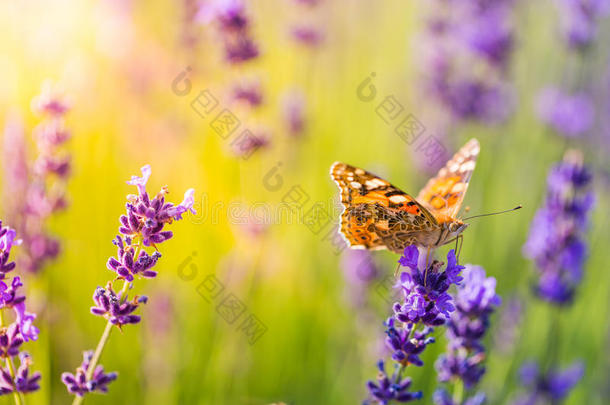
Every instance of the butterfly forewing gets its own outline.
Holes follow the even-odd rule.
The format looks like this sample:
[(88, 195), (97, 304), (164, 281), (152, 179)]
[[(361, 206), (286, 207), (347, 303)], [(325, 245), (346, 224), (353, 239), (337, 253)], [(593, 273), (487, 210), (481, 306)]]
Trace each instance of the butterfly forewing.
[(341, 218), (341, 232), (352, 248), (371, 249), (382, 249), (386, 248), (399, 253), (406, 245), (414, 243), (417, 232), (434, 230), (438, 225), (433, 215), (412, 197), (383, 179), (367, 171), (337, 161), (331, 167), (331, 176), (338, 186), (341, 193), (341, 199), (344, 209)]
[(434, 178), (430, 179), (418, 195), (417, 200), (424, 206), (438, 219), (455, 219), (460, 209), (469, 184), (470, 179), (474, 170), (480, 149), (479, 143), (476, 139), (472, 139), (466, 143), (438, 173)]

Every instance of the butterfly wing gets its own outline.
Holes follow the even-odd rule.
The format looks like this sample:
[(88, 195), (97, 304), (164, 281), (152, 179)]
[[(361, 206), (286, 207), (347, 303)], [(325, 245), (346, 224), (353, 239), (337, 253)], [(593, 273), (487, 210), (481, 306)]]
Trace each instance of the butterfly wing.
[(444, 216), (455, 219), (460, 209), (469, 184), (470, 179), (474, 170), (480, 149), (479, 142), (473, 138), (462, 147), (447, 163), (438, 173), (434, 178), (430, 179), (418, 195), (417, 200), (429, 210), (438, 220)]
[(330, 175), (340, 190), (342, 203), (344, 207), (341, 217), (341, 226), (340, 231), (350, 246), (357, 249), (389, 249), (396, 252), (402, 252), (405, 246), (414, 242), (416, 233), (438, 227), (435, 217), (411, 196), (384, 180), (367, 171), (344, 163), (336, 162), (331, 167)]

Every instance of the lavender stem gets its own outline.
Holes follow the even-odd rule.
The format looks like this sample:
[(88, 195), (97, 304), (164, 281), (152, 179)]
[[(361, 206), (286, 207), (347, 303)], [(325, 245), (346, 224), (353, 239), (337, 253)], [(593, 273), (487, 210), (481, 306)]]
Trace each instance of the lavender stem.
[(457, 404), (461, 404), (463, 399), (464, 387), (464, 385), (463, 380), (459, 378), (455, 380), (454, 385), (453, 397), (452, 398), (454, 403)]
[[(87, 380), (92, 380), (94, 372), (101, 357), (104, 348), (109, 338), (114, 325), (109, 321), (108, 321), (98, 344), (95, 351), (93, 358), (92, 358), (86, 373)], [(72, 404), (73, 405), (79, 405), (84, 401), (84, 396), (80, 396), (76, 395)], [(123, 297), (128, 288), (129, 282), (125, 280), (121, 291), (119, 295)]]

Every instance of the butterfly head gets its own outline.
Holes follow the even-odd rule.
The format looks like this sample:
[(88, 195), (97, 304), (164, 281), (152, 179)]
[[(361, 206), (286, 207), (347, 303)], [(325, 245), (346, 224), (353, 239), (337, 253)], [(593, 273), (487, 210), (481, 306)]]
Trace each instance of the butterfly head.
[(470, 224), (466, 223), (465, 223), (460, 220), (457, 219), (447, 224), (447, 230), (449, 233), (447, 238), (452, 239), (456, 237), (462, 233), (468, 226)]

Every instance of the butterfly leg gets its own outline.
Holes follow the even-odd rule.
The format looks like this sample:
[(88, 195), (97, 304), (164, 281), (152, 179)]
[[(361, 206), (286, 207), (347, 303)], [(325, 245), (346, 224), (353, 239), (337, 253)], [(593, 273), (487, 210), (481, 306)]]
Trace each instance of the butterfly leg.
[(398, 275), (400, 267), (400, 263), (399, 263), (395, 270), (394, 275), (395, 279)]
[[(457, 252), (456, 259), (459, 266), (459, 259), (461, 252), (461, 251), (463, 244), (463, 235), (459, 235), (456, 239), (456, 250)], [(459, 239), (459, 250), (457, 250), (457, 243)]]
[(428, 269), (428, 265), (429, 257), (431, 249), (432, 248), (428, 247), (426, 253), (425, 267), (424, 276), (424, 286), (426, 285), (426, 281)]

